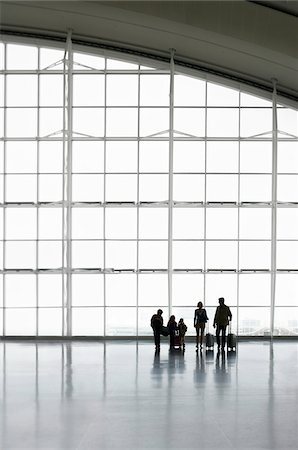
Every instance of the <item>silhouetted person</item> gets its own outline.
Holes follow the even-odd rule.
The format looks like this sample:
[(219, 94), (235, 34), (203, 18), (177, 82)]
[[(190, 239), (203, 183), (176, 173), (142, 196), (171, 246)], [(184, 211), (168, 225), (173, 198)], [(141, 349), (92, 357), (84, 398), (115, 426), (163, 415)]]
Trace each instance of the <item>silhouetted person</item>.
[(173, 315), (171, 315), (167, 325), (168, 331), (169, 329), (170, 343), (170, 350), (174, 348), (175, 342), (175, 332), (177, 331), (178, 327), (177, 328), (177, 323), (175, 320), (175, 316)]
[(185, 323), (183, 318), (180, 318), (179, 322), (178, 322), (179, 340), (180, 345), (183, 349), (184, 351), (185, 347), (185, 336), (187, 329), (187, 327)]
[(224, 350), (226, 341), (226, 328), (229, 323), (232, 319), (232, 315), (230, 309), (224, 302), (224, 297), (223, 299), (222, 297), (218, 299), (219, 303), (219, 305), (216, 310), (216, 312), (214, 318), (213, 326), (216, 327), (216, 337), (218, 348), (219, 350), (220, 344), (220, 332), (222, 335), (222, 350)]
[(160, 339), (161, 331), (163, 324), (163, 320), (162, 315), (163, 311), (161, 309), (157, 309), (157, 314), (154, 314), (151, 319), (151, 326), (153, 330), (154, 335), (155, 347), (158, 352), (160, 349)]
[(206, 311), (201, 301), (197, 304), (198, 308), (195, 310), (194, 319), (194, 326), (196, 329), (196, 348), (198, 348), (199, 342), (200, 340), (200, 346), (202, 349), (204, 332), (206, 324), (206, 322), (210, 319), (208, 319)]

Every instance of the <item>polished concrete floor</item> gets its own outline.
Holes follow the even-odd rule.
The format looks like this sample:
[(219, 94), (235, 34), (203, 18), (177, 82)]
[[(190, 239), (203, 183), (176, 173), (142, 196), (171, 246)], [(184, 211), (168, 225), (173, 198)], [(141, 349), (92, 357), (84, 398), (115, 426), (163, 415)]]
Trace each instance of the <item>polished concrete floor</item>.
[(93, 449), (212, 449), (263, 450), (267, 449), (290, 450), (298, 449), (298, 395), (297, 391), (298, 369), (298, 341), (258, 342), (240, 342), (236, 354), (196, 353), (193, 344), (187, 343), (185, 354), (179, 352), (169, 353), (167, 345), (162, 344), (160, 355), (155, 355), (153, 345), (148, 342), (115, 341), (111, 342), (36, 343), (30, 342), (0, 342), (0, 360), (1, 364), (0, 383), (1, 414), (0, 421), (0, 450), (36, 449), (41, 450), (70, 449), (74, 450)]

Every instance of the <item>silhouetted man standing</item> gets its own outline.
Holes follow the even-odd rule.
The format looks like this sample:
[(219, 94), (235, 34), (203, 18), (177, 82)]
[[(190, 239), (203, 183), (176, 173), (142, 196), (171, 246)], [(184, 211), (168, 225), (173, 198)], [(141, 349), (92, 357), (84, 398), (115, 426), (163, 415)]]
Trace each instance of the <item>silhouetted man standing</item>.
[(224, 297), (223, 299), (222, 297), (218, 299), (219, 303), (219, 305), (216, 310), (216, 312), (214, 318), (213, 326), (215, 327), (216, 325), (216, 337), (218, 348), (220, 347), (220, 331), (222, 334), (222, 349), (223, 351), (225, 346), (226, 340), (226, 328), (229, 323), (232, 319), (232, 315), (230, 309), (224, 302)]
[(160, 349), (160, 341), (161, 329), (163, 325), (163, 320), (162, 315), (163, 311), (160, 309), (158, 309), (157, 314), (154, 314), (151, 319), (151, 326), (153, 330), (154, 336), (155, 346), (157, 351), (161, 350)]

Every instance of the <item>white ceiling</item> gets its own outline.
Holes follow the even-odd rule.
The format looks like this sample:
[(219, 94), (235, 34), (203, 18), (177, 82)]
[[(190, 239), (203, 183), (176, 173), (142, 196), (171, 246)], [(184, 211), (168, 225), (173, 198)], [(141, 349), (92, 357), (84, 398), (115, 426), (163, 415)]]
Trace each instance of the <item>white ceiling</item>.
[[(168, 55), (170, 48), (175, 48), (177, 58), (208, 67), (213, 66), (223, 73), (231, 73), (248, 80), (253, 80), (265, 86), (270, 86), (272, 77), (277, 79), (280, 91), (298, 98), (298, 17), (253, 2), (243, 1), (108, 1), (12, 1), (0, 2), (0, 16), (2, 29), (20, 29), (51, 34), (66, 35), (68, 29), (72, 28), (74, 37), (112, 43), (130, 48), (139, 48), (147, 52)], [(292, 11), (298, 2), (267, 2), (281, 4), (292, 3)]]

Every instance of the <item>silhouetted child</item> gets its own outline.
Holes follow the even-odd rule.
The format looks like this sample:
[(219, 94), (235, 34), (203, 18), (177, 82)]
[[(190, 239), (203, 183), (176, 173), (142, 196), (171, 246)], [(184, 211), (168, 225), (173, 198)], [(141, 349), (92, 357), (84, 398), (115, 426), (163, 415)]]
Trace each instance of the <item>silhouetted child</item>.
[(176, 332), (178, 328), (177, 326), (177, 322), (175, 321), (175, 317), (176, 316), (172, 315), (169, 320), (167, 325), (168, 331), (169, 329), (170, 343), (170, 349), (173, 349), (175, 344), (175, 332)]
[(182, 346), (184, 350), (185, 348), (185, 335), (187, 331), (187, 327), (185, 323), (183, 318), (180, 318), (179, 323), (178, 321), (178, 326), (179, 336), (180, 346)]

